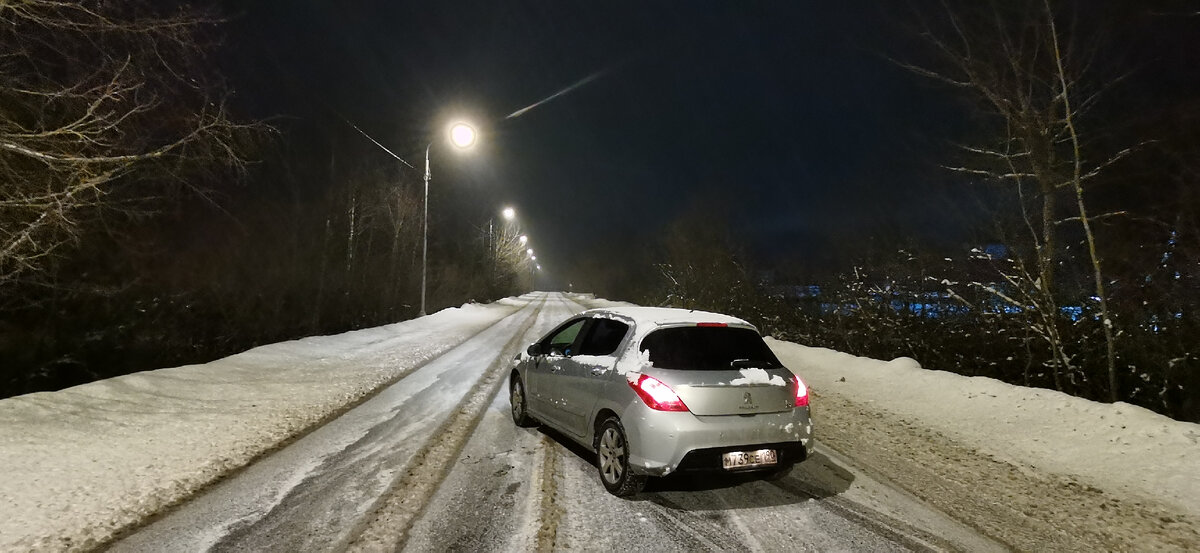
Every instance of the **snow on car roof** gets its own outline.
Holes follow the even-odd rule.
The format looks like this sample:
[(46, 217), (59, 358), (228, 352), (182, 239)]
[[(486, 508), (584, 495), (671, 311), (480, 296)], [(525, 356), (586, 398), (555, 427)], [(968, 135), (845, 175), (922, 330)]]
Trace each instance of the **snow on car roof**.
[(633, 320), (636, 326), (656, 326), (677, 323), (720, 323), (753, 326), (741, 319), (727, 315), (703, 311), (674, 308), (650, 307), (609, 307), (590, 310), (584, 313), (590, 315), (602, 315), (607, 314)]

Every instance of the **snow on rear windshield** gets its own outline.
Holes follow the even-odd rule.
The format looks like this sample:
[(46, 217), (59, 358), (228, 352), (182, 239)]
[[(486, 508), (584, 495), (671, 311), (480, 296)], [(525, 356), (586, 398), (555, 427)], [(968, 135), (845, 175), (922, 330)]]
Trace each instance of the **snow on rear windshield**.
[(781, 364), (756, 331), (744, 328), (726, 327), (675, 327), (660, 329), (652, 332), (643, 339), (640, 346), (640, 351), (648, 351), (651, 364), (658, 368), (692, 370), (728, 370), (734, 367), (734, 361), (740, 360), (736, 368), (755, 367), (777, 367)]

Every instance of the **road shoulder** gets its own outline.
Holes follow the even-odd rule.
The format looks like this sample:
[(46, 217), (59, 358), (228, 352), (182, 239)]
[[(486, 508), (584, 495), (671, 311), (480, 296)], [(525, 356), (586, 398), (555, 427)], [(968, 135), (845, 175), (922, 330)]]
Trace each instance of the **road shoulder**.
[(934, 507), (989, 536), (1017, 550), (1090, 551), (1107, 550), (1197, 550), (1200, 546), (1199, 520), (1149, 502), (1118, 497), (1070, 477), (1054, 475), (1002, 461), (957, 442), (940, 433), (835, 393), (814, 393), (814, 416), (820, 441), (856, 463), (864, 471), (881, 476)]

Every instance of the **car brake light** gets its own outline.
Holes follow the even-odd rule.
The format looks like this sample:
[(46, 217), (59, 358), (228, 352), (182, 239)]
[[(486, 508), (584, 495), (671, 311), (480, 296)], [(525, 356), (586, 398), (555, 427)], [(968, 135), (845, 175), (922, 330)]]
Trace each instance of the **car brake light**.
[(655, 378), (645, 375), (640, 375), (636, 381), (628, 380), (629, 384), (641, 399), (652, 409), (662, 411), (688, 411), (687, 407), (673, 390), (668, 386)]
[(807, 386), (805, 384), (799, 377), (794, 375), (793, 379), (796, 385), (794, 401), (794, 407), (804, 407), (809, 405), (809, 398)]
[(712, 327), (723, 328), (727, 327), (727, 323), (703, 322), (695, 324), (698, 327)]

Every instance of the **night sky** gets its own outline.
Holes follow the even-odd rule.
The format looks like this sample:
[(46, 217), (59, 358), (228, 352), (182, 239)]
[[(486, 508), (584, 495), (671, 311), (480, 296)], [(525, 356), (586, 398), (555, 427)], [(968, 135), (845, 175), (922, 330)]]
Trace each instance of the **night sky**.
[[(431, 134), (459, 113), (477, 122), (483, 134), (479, 149), (467, 156), (433, 147), (434, 220), (463, 216), (479, 224), (503, 205), (515, 205), (549, 272), (571, 267), (590, 256), (614, 258), (654, 241), (666, 222), (697, 205), (720, 205), (734, 231), (759, 261), (771, 264), (840, 262), (877, 232), (900, 232), (928, 239), (958, 240), (953, 201), (934, 160), (960, 118), (944, 90), (897, 67), (888, 57), (905, 58), (891, 16), (872, 2), (357, 2), (273, 1), (229, 6), (233, 17), (226, 30), (232, 78), (242, 104), (259, 116), (281, 115), (288, 121), (349, 119), (417, 166)], [(601, 75), (578, 89), (511, 120), (504, 117), (598, 71)]]

